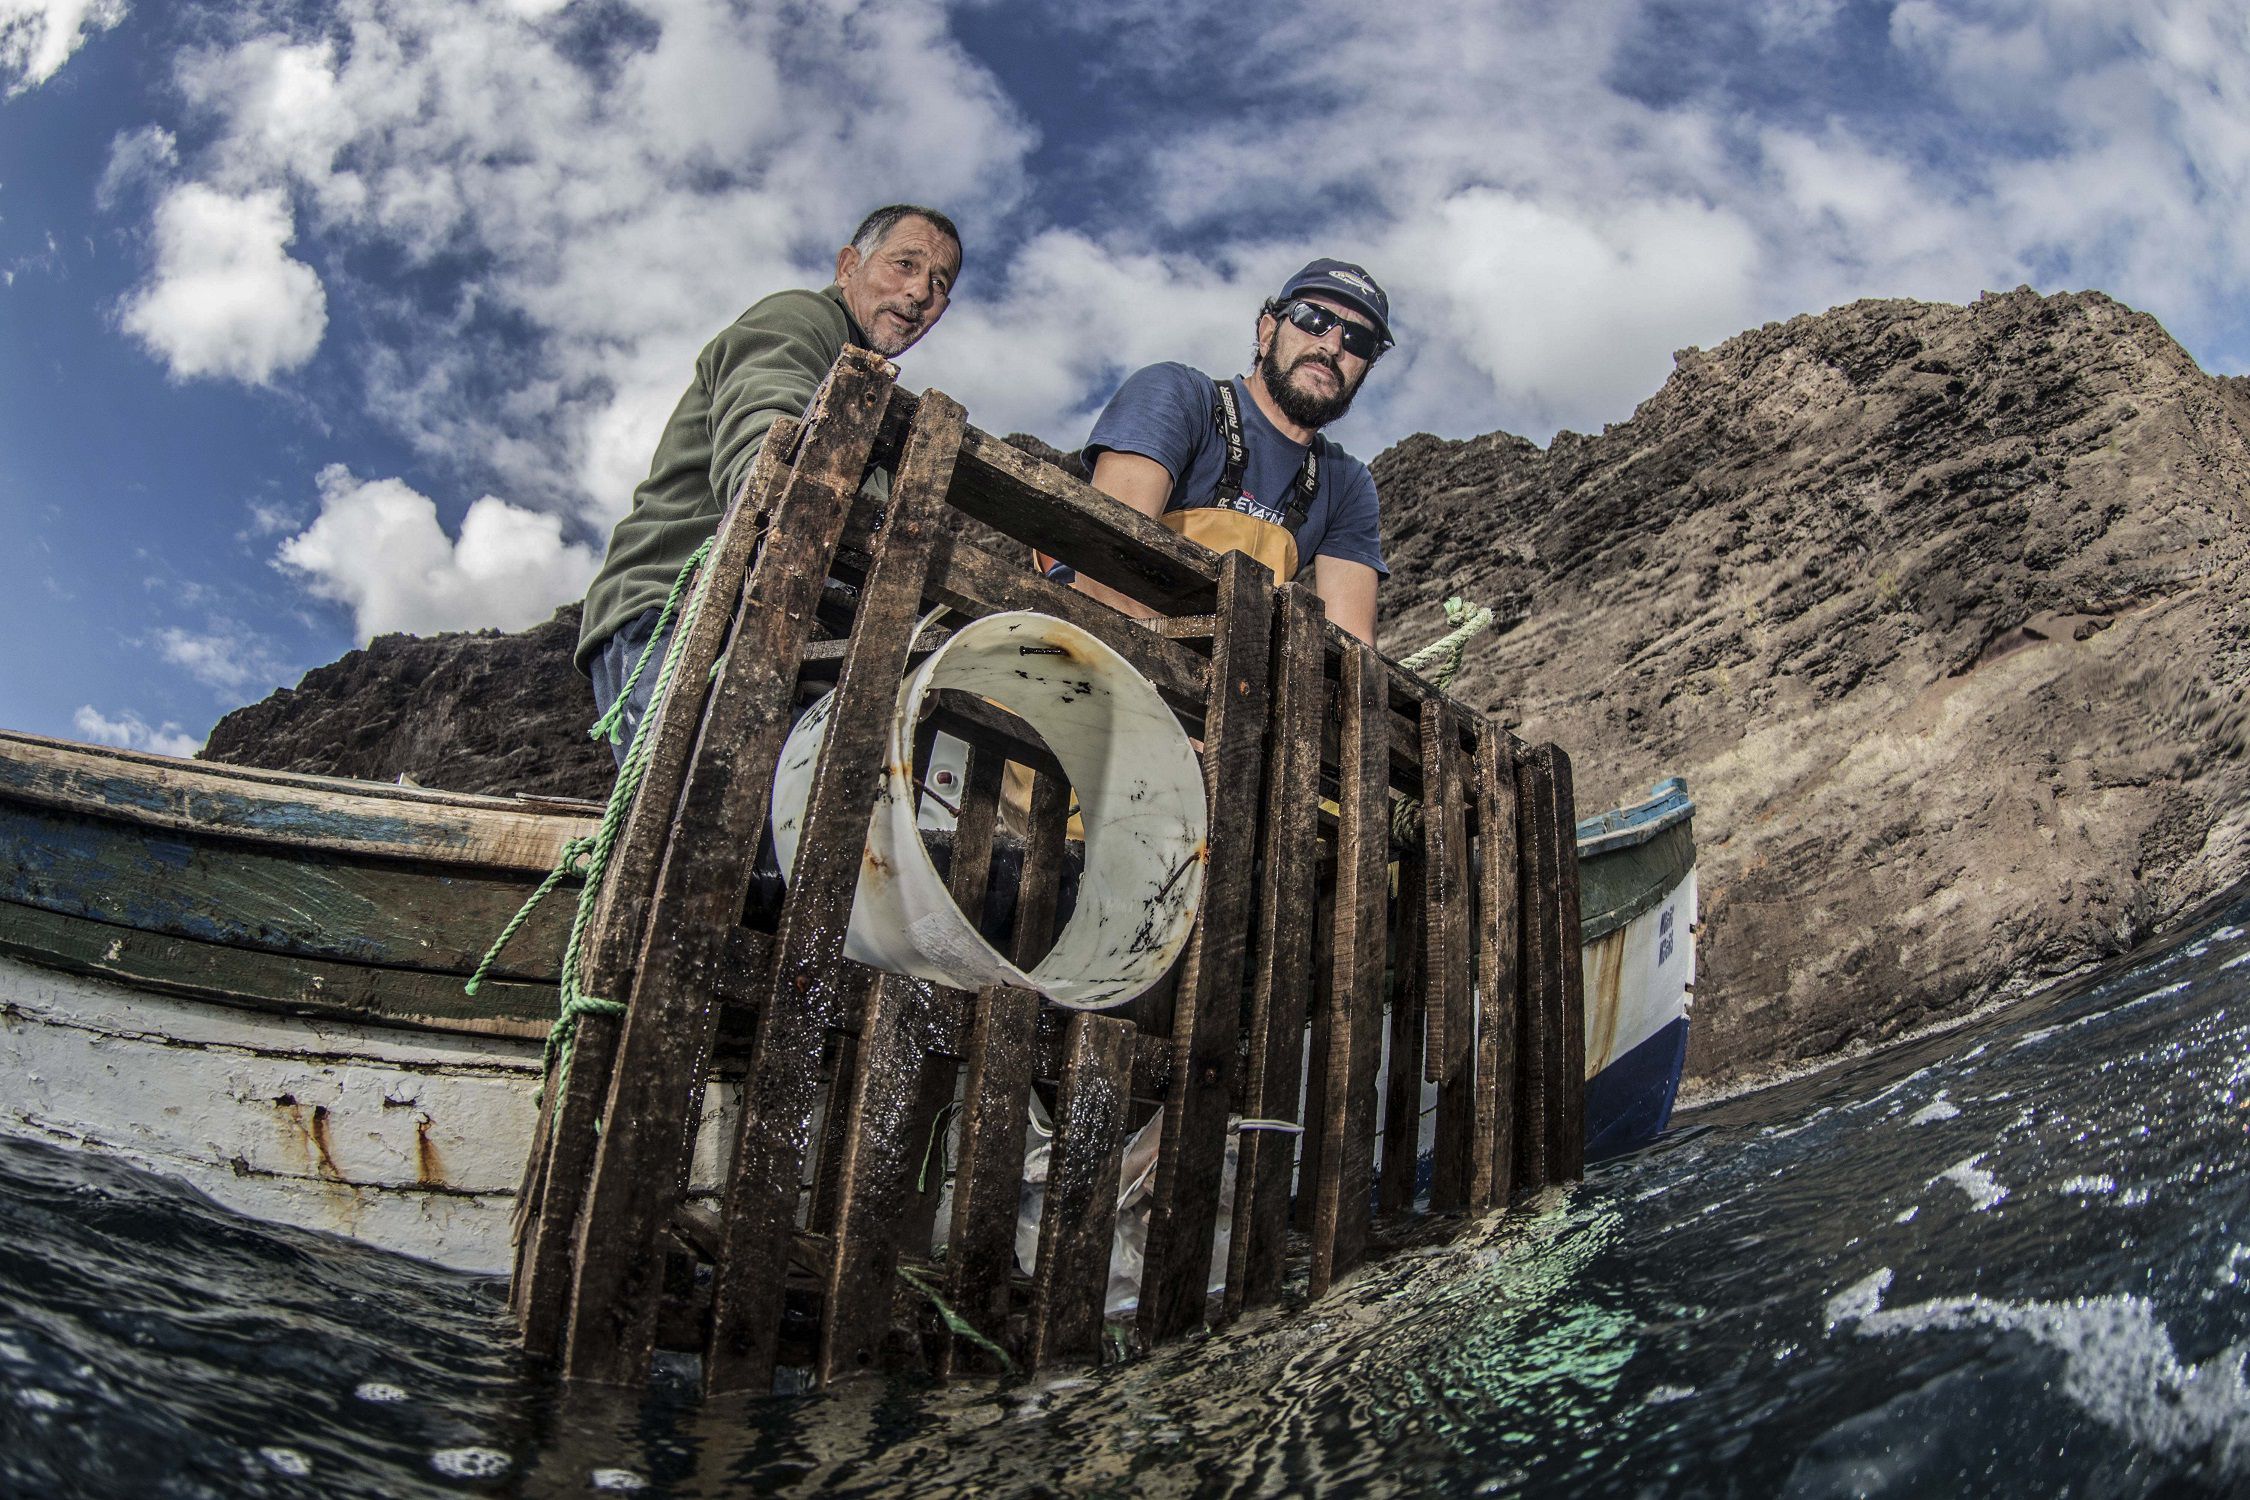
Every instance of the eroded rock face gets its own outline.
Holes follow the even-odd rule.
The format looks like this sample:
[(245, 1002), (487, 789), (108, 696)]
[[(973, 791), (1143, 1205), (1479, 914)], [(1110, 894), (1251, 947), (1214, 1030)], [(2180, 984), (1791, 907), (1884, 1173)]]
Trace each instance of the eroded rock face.
[(1396, 576), (1386, 595), (1386, 644), (1403, 650), (1441, 630), (1433, 604), (1450, 591), (1497, 603), (1521, 624), (1474, 653), (1454, 691), (1572, 752), (1581, 812), (1630, 799), (1659, 774), (1685, 774), (1698, 802), (1705, 928), (1690, 1072), (1719, 1080), (1883, 1038), (2114, 953), (2250, 871), (2250, 799), (2244, 765), (2250, 634), (2243, 526), (2250, 480), (2250, 406), (2241, 383), (2205, 376), (2155, 321), (2097, 294), (2043, 297), (2022, 289), (1965, 307), (1870, 301), (1744, 334), (1709, 352), (1684, 351), (1663, 390), (1601, 437), (1560, 436), (1546, 452), (1502, 434), (1463, 443), (1411, 438), (1377, 460)]
[(606, 799), (615, 776), (612, 753), (587, 737), (595, 713), (589, 687), (570, 662), (579, 631), (580, 609), (574, 602), (545, 623), (520, 633), (454, 632), (425, 638), (393, 633), (306, 675), (299, 685), (227, 715), (216, 725), (200, 755), (204, 759), (283, 770), (389, 782), (404, 777), (422, 786), (499, 795), (521, 794)]
[[(1705, 926), (1690, 1072), (1717, 1082), (1875, 1041), (2113, 954), (2250, 871), (2250, 580), (2243, 529), (2250, 482), (2250, 383), (2207, 377), (2154, 321), (2095, 293), (2045, 297), (2021, 290), (1968, 306), (1870, 301), (1746, 333), (1711, 351), (1684, 351), (1672, 378), (1627, 421), (1596, 437), (1562, 434), (1546, 450), (1502, 433), (1464, 442), (1412, 437), (1376, 459), (1394, 578), (1385, 591), (1385, 643), (1396, 655), (1443, 632), (1438, 603), (1455, 591), (1498, 607), (1513, 627), (1478, 644), (1454, 692), (1573, 754), (1582, 812), (1632, 799), (1660, 774), (1685, 775), (1698, 802)], [(576, 608), (521, 636), (387, 637), (221, 723), (206, 753), (216, 759), (471, 790), (606, 795), (611, 761), (583, 736), (592, 707), (569, 658)]]

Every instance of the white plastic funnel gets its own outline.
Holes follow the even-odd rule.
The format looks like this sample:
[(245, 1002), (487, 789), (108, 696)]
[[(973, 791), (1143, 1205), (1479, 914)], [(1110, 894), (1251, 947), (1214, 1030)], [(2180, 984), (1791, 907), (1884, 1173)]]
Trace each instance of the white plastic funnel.
[[(963, 627), (902, 684), (888, 738), (884, 784), (872, 817), (846, 940), (846, 955), (871, 966), (967, 990), (994, 982), (1027, 988), (1070, 1008), (1097, 1010), (1123, 1004), (1156, 984), (1171, 966), (1191, 931), (1207, 863), (1207, 807), (1200, 764), (1185, 734), (1146, 678), (1100, 639), (1065, 621), (1030, 611), (988, 615)], [(919, 837), (912, 774), (913, 741), (929, 695), (943, 687), (989, 699), (1032, 726), (1061, 764), (1077, 796), (1084, 830), (1084, 861), (1074, 913), (1047, 955), (1026, 973), (993, 949), (954, 901)], [(808, 707), (785, 744), (776, 768), (772, 805), (773, 830), (782, 871), (791, 875), (814, 771), (827, 731), (832, 695)]]

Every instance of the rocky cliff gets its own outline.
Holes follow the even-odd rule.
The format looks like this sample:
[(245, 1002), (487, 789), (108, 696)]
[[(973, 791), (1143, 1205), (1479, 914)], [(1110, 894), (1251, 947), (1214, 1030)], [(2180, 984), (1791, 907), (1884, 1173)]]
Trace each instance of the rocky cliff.
[(607, 796), (616, 771), (611, 751), (587, 738), (594, 712), (587, 684), (571, 663), (581, 612), (574, 602), (545, 623), (520, 633), (468, 632), (419, 637), (391, 633), (305, 676), (298, 686), (226, 715), (214, 728), (200, 756), (205, 759), (291, 771), (382, 781), (400, 780), (456, 791), (601, 799)]
[[(1684, 350), (1663, 389), (1601, 436), (1561, 435), (1545, 449), (1502, 433), (1460, 443), (1414, 436), (1376, 460), (1394, 577), (1385, 594), (1386, 645), (1403, 651), (1442, 631), (1437, 605), (1451, 592), (1498, 605), (1508, 628), (1478, 646), (1455, 693), (1573, 752), (1582, 811), (1628, 799), (1661, 774), (1685, 775), (1698, 802), (1705, 926), (1691, 1072), (1718, 1082), (1878, 1040), (2111, 955), (2250, 870), (2249, 586), (2243, 526), (2250, 483), (2250, 388), (2205, 375), (2154, 321), (2095, 293), (2045, 297), (2024, 290), (1958, 306), (1871, 301), (1750, 331), (1710, 351)], [(221, 723), (206, 753), (216, 758), (470, 789), (596, 795), (608, 784), (607, 753), (583, 739), (589, 706), (567, 659), (575, 612), (521, 636), (388, 637)]]
[(2097, 294), (2043, 297), (2024, 289), (1965, 307), (1868, 301), (1680, 353), (1673, 376), (1631, 418), (1596, 437), (1561, 434), (1545, 451), (1503, 434), (1457, 443), (1416, 436), (1377, 460), (1396, 577), (1386, 596), (1387, 639), (1405, 645), (1438, 630), (1435, 602), (1451, 591), (1499, 603), (1517, 625), (1474, 655), (1454, 691), (1573, 752), (1582, 811), (1628, 798), (1659, 774), (1684, 774), (1698, 802), (1705, 928), (1690, 1072), (1719, 1080), (1872, 1042), (2124, 950), (2160, 923), (2250, 872), (2250, 777), (2245, 776), (2250, 405), (2241, 383), (2206, 376), (2155, 321)]

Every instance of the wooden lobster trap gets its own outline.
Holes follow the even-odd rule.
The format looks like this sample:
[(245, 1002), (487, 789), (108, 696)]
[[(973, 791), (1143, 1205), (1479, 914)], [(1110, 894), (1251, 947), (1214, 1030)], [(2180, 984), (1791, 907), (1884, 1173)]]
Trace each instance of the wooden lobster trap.
[[(1276, 1297), (1299, 1249), (1315, 1297), (1366, 1257), (1379, 1217), (1492, 1207), (1582, 1169), (1583, 1022), (1569, 762), (1551, 745), (1532, 749), (1325, 622), (1318, 598), (1240, 554), (1214, 555), (970, 425), (944, 394), (900, 391), (880, 358), (847, 350), (802, 423), (778, 423), (719, 534), (668, 698), (648, 724), (647, 770), (608, 865), (583, 962), (587, 992), (624, 1002), (623, 1014), (584, 1017), (566, 1073), (551, 1078), (522, 1203), (513, 1298), (528, 1348), (574, 1380), (640, 1385), (659, 1346), (699, 1351), (706, 1390), (764, 1392), (788, 1366), (822, 1383), (874, 1368), (964, 1373), (1102, 1357), (1121, 1155), (1129, 1135), (1159, 1115), (1137, 1309), (1105, 1342), (1152, 1346)], [(1066, 1010), (1021, 987), (963, 991), (852, 962), (843, 946), (899, 687), (926, 611), (961, 620), (1031, 609), (1081, 627), (1132, 663), (1200, 746), (1208, 819), (1202, 899), (1170, 980), (1114, 1011)], [(1055, 935), (1072, 853), (1060, 767), (1023, 723), (991, 705), (953, 700), (933, 722), (971, 747), (950, 839), (950, 892), (966, 912), (986, 909), (995, 878), (1012, 882), (1000, 944), (1027, 966)], [(831, 682), (835, 696), (785, 896), (760, 900), (757, 864), (781, 748), (808, 693)], [(1160, 614), (1140, 624), (1001, 555), (992, 533), (1060, 557)], [(1035, 1097), (1054, 1122), (1032, 1272), (1017, 1268), (1028, 1118)], [(993, 860), (1006, 765), (1033, 774), (1021, 847)], [(709, 1188), (690, 1189), (697, 1135), (726, 1137)], [(1232, 1154), (1223, 1293), (1210, 1284)], [(1425, 1083), (1435, 1088), (1434, 1140), (1420, 1150)], [(862, 493), (874, 469), (891, 475), (887, 502)]]

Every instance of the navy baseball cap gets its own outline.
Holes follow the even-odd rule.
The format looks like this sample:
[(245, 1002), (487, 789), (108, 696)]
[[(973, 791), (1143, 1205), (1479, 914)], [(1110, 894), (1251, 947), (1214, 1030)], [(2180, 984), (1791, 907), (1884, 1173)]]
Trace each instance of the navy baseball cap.
[(1286, 302), (1309, 292), (1332, 298), (1367, 314), (1386, 346), (1395, 342), (1388, 320), (1388, 301), (1386, 293), (1362, 266), (1326, 257), (1313, 260), (1291, 278), (1282, 289), (1279, 300)]

